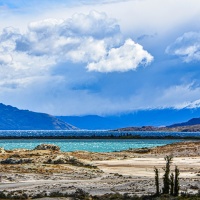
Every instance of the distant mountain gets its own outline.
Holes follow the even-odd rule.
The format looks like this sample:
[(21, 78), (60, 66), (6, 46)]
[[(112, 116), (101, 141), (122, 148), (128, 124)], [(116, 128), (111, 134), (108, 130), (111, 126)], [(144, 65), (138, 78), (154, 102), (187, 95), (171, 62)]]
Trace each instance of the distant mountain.
[(193, 118), (185, 122), (181, 123), (173, 124), (169, 126), (160, 127), (150, 126), (143, 126), (137, 127), (131, 126), (133, 127), (127, 127), (115, 129), (112, 131), (159, 131), (176, 132), (200, 132), (200, 118)]
[(181, 123), (174, 124), (167, 127), (172, 127), (187, 126), (200, 125), (200, 118), (193, 118), (189, 120), (189, 121)]
[[(150, 126), (134, 127), (126, 127), (112, 130), (115, 131), (141, 131), (145, 132), (143, 131), (149, 131), (147, 132), (151, 131), (164, 132), (200, 132), (200, 126), (199, 124), (197, 125), (180, 126), (172, 127), (169, 126), (165, 127), (158, 127)], [(199, 138), (200, 136), (200, 135), (198, 136)]]
[(187, 121), (188, 122), (179, 123), (168, 126), (161, 127), (149, 126), (131, 127), (126, 127), (113, 130), (114, 131), (159, 131), (176, 132), (200, 132), (200, 118), (194, 118)]
[(77, 128), (53, 116), (47, 114), (41, 113), (33, 112), (26, 110), (21, 110), (17, 108), (11, 106), (7, 106), (3, 104), (0, 104), (0, 130), (72, 130)]
[(167, 109), (160, 109), (144, 110), (140, 110), (130, 113), (123, 114), (119, 115), (99, 116), (95, 115), (77, 116), (59, 116), (58, 118), (82, 129), (95, 130), (115, 129), (123, 127), (142, 126), (168, 126), (172, 124), (179, 123), (183, 122), (195, 117), (196, 118), (200, 117), (200, 108), (193, 108), (175, 109), (169, 108)]

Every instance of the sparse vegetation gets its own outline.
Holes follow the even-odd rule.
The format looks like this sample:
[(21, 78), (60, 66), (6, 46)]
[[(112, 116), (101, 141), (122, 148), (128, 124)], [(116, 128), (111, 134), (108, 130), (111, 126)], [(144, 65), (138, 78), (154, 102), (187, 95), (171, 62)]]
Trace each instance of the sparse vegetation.
[[(179, 194), (180, 185), (179, 184), (179, 174), (180, 174), (179, 170), (177, 166), (175, 168), (175, 176), (171, 171), (171, 176), (170, 173), (170, 169), (173, 157), (174, 156), (170, 155), (164, 158), (166, 162), (166, 166), (163, 168), (164, 172), (163, 179), (163, 184), (162, 193), (163, 195), (167, 194), (166, 195), (170, 194), (172, 196), (178, 196)], [(160, 195), (159, 190), (159, 173), (157, 168), (155, 167), (154, 171), (155, 173), (155, 181), (156, 191), (155, 195), (158, 196)]]
[(154, 171), (155, 173), (155, 178), (156, 192), (156, 196), (159, 196), (160, 193), (159, 188), (159, 172), (157, 168), (155, 167)]
[(70, 193), (62, 193), (58, 191), (52, 192), (48, 195), (43, 191), (43, 192), (34, 195), (29, 197), (27, 194), (21, 191), (16, 191), (8, 192), (4, 191), (0, 192), (0, 199), (16, 199), (20, 200), (31, 199), (42, 199), (45, 197), (51, 197), (49, 198), (58, 197), (69, 197), (73, 200), (199, 200), (200, 198), (200, 194), (193, 195), (189, 194), (185, 194), (185, 193), (178, 197), (171, 196), (168, 194), (163, 194), (158, 197), (149, 195), (139, 196), (132, 194), (125, 193), (123, 194), (117, 193), (113, 193), (101, 195), (91, 195), (83, 190), (81, 189), (77, 189), (74, 193), (68, 194)]
[(171, 173), (170, 178), (170, 183), (171, 187), (170, 188), (170, 195), (174, 195), (174, 175), (175, 174)]
[(174, 188), (174, 196), (178, 196), (179, 194), (180, 185), (179, 184), (179, 175), (180, 173), (178, 168), (176, 165), (175, 170), (175, 175)]
[(164, 169), (163, 167), (164, 172), (163, 179), (163, 194), (169, 194), (170, 186), (170, 176), (169, 178), (170, 174), (170, 165), (172, 161), (173, 157), (174, 156), (170, 155), (168, 156), (167, 156), (164, 158), (166, 162), (166, 165)]

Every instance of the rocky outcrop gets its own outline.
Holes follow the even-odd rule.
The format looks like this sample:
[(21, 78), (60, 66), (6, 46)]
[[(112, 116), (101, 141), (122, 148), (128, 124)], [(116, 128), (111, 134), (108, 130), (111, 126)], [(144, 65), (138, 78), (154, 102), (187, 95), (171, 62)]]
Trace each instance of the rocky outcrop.
[(87, 163), (83, 162), (75, 157), (74, 156), (58, 155), (53, 157), (52, 157), (48, 159), (45, 161), (43, 162), (46, 164), (68, 164), (76, 166), (91, 168), (92, 168), (96, 169), (97, 167), (92, 165), (92, 164)]
[(37, 146), (33, 149), (36, 150), (47, 150), (56, 151), (60, 151), (60, 147), (57, 146), (52, 144), (42, 144)]
[(50, 164), (68, 164), (77, 163), (78, 161), (75, 157), (71, 156), (57, 155), (59, 156), (55, 156), (50, 158), (46, 161), (43, 163)]

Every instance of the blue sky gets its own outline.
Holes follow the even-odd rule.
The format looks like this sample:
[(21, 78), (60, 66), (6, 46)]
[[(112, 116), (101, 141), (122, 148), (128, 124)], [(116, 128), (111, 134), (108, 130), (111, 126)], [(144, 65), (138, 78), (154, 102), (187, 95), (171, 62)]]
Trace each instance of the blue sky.
[(129, 0), (125, 1), (117, 0), (100, 0), (96, 1), (88, 0), (62, 0), (58, 1), (54, 0), (28, 0), (0, 0), (0, 102), (26, 109), (58, 115), (79, 115), (96, 114), (100, 115), (119, 114), (134, 111), (140, 109), (196, 107), (200, 105), (200, 0)]

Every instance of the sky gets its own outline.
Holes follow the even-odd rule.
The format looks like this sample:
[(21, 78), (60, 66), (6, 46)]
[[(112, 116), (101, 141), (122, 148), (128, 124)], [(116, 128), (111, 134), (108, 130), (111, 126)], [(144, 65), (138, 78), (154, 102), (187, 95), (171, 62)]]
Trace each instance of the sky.
[(194, 108), (200, 106), (200, 0), (194, 0), (106, 0), (42, 0), (0, 0), (0, 102), (9, 105), (24, 109), (56, 115), (117, 115), (138, 110), (170, 108), (180, 109), (186, 107)]

